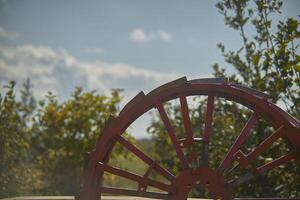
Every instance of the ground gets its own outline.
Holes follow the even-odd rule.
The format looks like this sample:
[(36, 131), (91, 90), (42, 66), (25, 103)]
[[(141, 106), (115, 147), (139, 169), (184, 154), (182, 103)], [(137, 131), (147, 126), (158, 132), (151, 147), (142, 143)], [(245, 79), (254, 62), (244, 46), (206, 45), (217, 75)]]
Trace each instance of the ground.
[[(74, 200), (74, 197), (70, 196), (26, 196), (24, 197), (18, 197), (2, 199), (0, 200)], [(151, 200), (148, 198), (134, 197), (116, 196), (105, 196), (101, 198), (104, 200)], [(192, 200), (200, 200), (202, 199), (198, 199), (190, 198)]]

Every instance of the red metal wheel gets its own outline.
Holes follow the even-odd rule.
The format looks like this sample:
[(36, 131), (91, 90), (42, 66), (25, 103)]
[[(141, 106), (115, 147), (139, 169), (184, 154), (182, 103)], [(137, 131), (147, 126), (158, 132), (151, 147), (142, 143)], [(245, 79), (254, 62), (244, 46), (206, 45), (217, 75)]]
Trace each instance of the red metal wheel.
[[(187, 198), (192, 187), (199, 186), (206, 188), (212, 195), (216, 199), (234, 199), (233, 194), (234, 187), (250, 179), (256, 174), (262, 174), (280, 165), (283, 165), (290, 161), (294, 161), (299, 169), (300, 163), (300, 122), (269, 101), (266, 94), (243, 86), (228, 83), (227, 79), (219, 78), (200, 79), (187, 81), (185, 77), (179, 79), (161, 86), (155, 89), (146, 95), (142, 91), (127, 104), (116, 118), (112, 117), (108, 120), (94, 151), (90, 154), (90, 158), (85, 177), (83, 190), (79, 197), (80, 200), (92, 200), (99, 199), (102, 193), (147, 197), (158, 199), (182, 200)], [(157, 163), (150, 157), (128, 141), (122, 135), (129, 125), (146, 112), (153, 108), (157, 108), (164, 125), (167, 133), (171, 140), (181, 165), (182, 171), (175, 175)], [(214, 107), (214, 98), (219, 97), (241, 104), (252, 110), (252, 115), (231, 147), (217, 169), (211, 168), (208, 163), (208, 148), (211, 139), (212, 119)], [(208, 96), (204, 133), (201, 139), (202, 143), (201, 155), (199, 155), (201, 162), (201, 166), (196, 168), (192, 168), (182, 148), (188, 148), (194, 145), (195, 140), (192, 129), (187, 101), (187, 96), (193, 96), (200, 95)], [(109, 165), (108, 162), (111, 151), (116, 143), (120, 143), (149, 166), (144, 175), (138, 175)], [(245, 155), (240, 149), (242, 145), (247, 139), (258, 118), (264, 118), (276, 131), (259, 144), (254, 150)], [(178, 98), (180, 101), (181, 111), (186, 137), (179, 140), (175, 134), (162, 103)], [(261, 166), (253, 166), (252, 162), (280, 138), (282, 138), (289, 144), (288, 153)], [(108, 187), (102, 185), (103, 172), (106, 172), (137, 182), (139, 186), (136, 190)], [(238, 165), (244, 167), (251, 167), (248, 173), (231, 182), (226, 177), (225, 173), (231, 166), (232, 161), (238, 162)], [(152, 170), (169, 180), (170, 184), (168, 184), (149, 178), (149, 172)], [(166, 193), (150, 192), (146, 190), (148, 186), (156, 187)]]

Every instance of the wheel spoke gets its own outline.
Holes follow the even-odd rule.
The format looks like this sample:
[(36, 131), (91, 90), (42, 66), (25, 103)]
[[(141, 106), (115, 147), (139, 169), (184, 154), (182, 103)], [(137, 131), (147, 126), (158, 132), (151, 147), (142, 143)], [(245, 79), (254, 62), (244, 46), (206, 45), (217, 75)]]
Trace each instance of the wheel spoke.
[(213, 112), (214, 104), (213, 106), (214, 102), (214, 96), (212, 95), (208, 95), (207, 109), (206, 114), (205, 126), (204, 131), (203, 140), (208, 143), (209, 143), (211, 135), (212, 126)]
[(253, 113), (238, 137), (235, 141), (233, 145), (227, 154), (219, 167), (218, 171), (222, 172), (227, 168), (233, 158), (235, 154), (239, 149), (242, 144), (243, 144), (250, 134), (250, 132), (252, 128), (257, 121), (258, 119), (258, 115), (255, 113)]
[(282, 126), (274, 132), (271, 136), (266, 139), (253, 151), (249, 154), (247, 156), (247, 160), (250, 161), (254, 160), (256, 158), (264, 151), (270, 146), (278, 139), (283, 136), (283, 126)]
[(136, 190), (125, 189), (110, 187), (105, 187), (101, 186), (99, 189), (98, 193), (116, 194), (121, 195), (133, 196), (144, 197), (159, 199), (167, 199), (168, 195), (163, 193), (153, 192), (135, 191)]
[(121, 136), (120, 135), (117, 139), (118, 143), (119, 142), (130, 151), (133, 153), (142, 160), (150, 166), (154, 166), (152, 168), (160, 174), (166, 178), (171, 181), (174, 179), (174, 175), (166, 169), (161, 166), (158, 164), (152, 159), (135, 146), (128, 141), (124, 138)]
[[(283, 156), (275, 160), (257, 168), (254, 168), (254, 165), (253, 167), (258, 174), (263, 174), (272, 169), (279, 166), (284, 164), (292, 160), (294, 157), (293, 153), (289, 153), (289, 154)], [(236, 179), (231, 182), (230, 183), (233, 188), (237, 187), (242, 184), (254, 178), (255, 176), (250, 172), (249, 172), (245, 174)]]
[[(147, 170), (143, 176), (144, 178), (148, 178), (152, 170), (153, 165), (149, 166)], [(147, 189), (147, 185), (145, 184), (139, 184), (138, 189), (138, 191), (146, 191)]]
[(189, 141), (193, 141), (193, 133), (190, 119), (189, 114), (189, 110), (188, 108), (186, 96), (180, 96), (181, 111), (183, 120), (183, 124), (186, 132), (187, 138)]
[(122, 170), (122, 169), (110, 166), (104, 163), (99, 162), (98, 164), (98, 168), (99, 170), (108, 172), (115, 175), (135, 181), (142, 185), (150, 185), (159, 189), (167, 192), (171, 192), (172, 191), (172, 187), (163, 183), (147, 178), (144, 177), (133, 173)]
[(257, 148), (247, 155), (244, 155), (241, 151), (237, 152), (236, 156), (235, 156), (241, 165), (245, 167), (246, 166), (248, 165), (260, 155), (270, 146), (278, 139), (283, 135), (284, 126), (281, 126), (280, 128), (275, 131), (272, 135), (267, 138), (260, 144), (259, 144)]
[(211, 135), (212, 125), (214, 102), (214, 96), (212, 95), (208, 95), (207, 107), (205, 120), (205, 124), (203, 138), (203, 142), (201, 152), (201, 164), (207, 165), (208, 161), (208, 151), (210, 139)]
[(188, 163), (181, 148), (180, 147), (177, 139), (173, 129), (169, 120), (166, 112), (161, 102), (160, 102), (158, 103), (157, 104), (157, 108), (159, 112), (161, 118), (167, 131), (170, 138), (176, 151), (178, 157), (181, 163), (182, 167), (184, 170), (188, 169)]
[(291, 152), (287, 154), (268, 163), (264, 165), (259, 167), (256, 169), (258, 173), (262, 174), (274, 168), (284, 164), (292, 160), (293, 158), (294, 160), (294, 154)]

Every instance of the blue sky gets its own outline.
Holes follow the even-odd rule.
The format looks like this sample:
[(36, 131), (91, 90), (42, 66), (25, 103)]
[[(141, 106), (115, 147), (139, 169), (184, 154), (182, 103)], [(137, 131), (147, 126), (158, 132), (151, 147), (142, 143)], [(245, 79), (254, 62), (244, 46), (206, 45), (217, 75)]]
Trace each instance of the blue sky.
[[(48, 90), (55, 92), (60, 100), (66, 100), (75, 86), (81, 86), (86, 90), (96, 89), (101, 93), (108, 93), (110, 88), (124, 88), (124, 103), (142, 90), (146, 92), (161, 84), (182, 76), (187, 76), (189, 79), (212, 76), (212, 64), (219, 63), (225, 67), (221, 54), (215, 45), (220, 42), (224, 43), (229, 49), (237, 49), (241, 42), (238, 34), (224, 25), (222, 16), (218, 13), (215, 7), (216, 1), (205, 1), (195, 0), (191, 1), (151, 0), (94, 1), (36, 0), (0, 0), (0, 77), (1, 91), (3, 91), (3, 85), (13, 78), (20, 85), (28, 77), (33, 83), (36, 96), (43, 97)], [(284, 1), (283, 14), (275, 20), (298, 16), (300, 12), (300, 1), (296, 0)], [(137, 128), (146, 127), (148, 120), (143, 120)], [(144, 134), (136, 133), (139, 138)], [(247, 30), (250, 35), (252, 30)]]

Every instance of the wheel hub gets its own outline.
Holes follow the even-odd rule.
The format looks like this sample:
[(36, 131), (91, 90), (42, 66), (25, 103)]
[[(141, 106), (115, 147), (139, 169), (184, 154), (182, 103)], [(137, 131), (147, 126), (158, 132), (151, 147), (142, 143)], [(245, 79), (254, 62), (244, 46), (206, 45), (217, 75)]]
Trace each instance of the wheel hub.
[(177, 175), (173, 183), (176, 189), (174, 193), (171, 197), (171, 199), (186, 199), (193, 188), (199, 187), (207, 189), (212, 195), (215, 199), (229, 199), (232, 195), (228, 191), (227, 185), (225, 181), (223, 176), (218, 173), (214, 170), (210, 168), (205, 166), (206, 167), (201, 167), (195, 170), (187, 170), (183, 171)]

